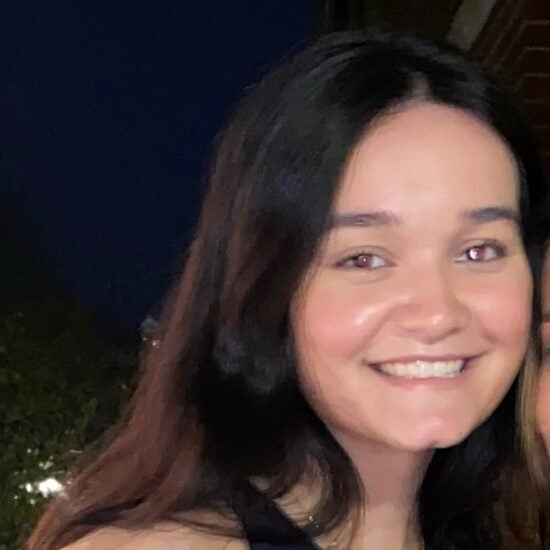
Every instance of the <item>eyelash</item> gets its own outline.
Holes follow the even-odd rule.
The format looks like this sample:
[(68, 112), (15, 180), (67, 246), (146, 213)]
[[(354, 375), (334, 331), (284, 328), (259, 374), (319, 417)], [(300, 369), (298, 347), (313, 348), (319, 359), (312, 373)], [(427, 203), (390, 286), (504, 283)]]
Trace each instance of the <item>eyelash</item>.
[(499, 242), (492, 240), (487, 240), (468, 247), (462, 252), (461, 256), (465, 255), (474, 249), (482, 249), (493, 248), (494, 252), (494, 257), (487, 259), (480, 259), (467, 258), (463, 260), (458, 260), (456, 261), (463, 262), (480, 263), (493, 262), (503, 258), (508, 255), (508, 251), (507, 247), (503, 244)]
[[(370, 270), (374, 270), (379, 269), (383, 267), (391, 266), (393, 264), (391, 262), (384, 258), (380, 254), (376, 254), (372, 252), (358, 252), (358, 253), (348, 256), (337, 262), (336, 267), (347, 268), (353, 268)], [(355, 262), (361, 257), (376, 258), (383, 260), (384, 265), (372, 267), (368, 267), (356, 265), (349, 265), (350, 263)]]
[[(353, 268), (370, 270), (374, 270), (394, 265), (390, 261), (382, 257), (381, 255), (366, 251), (364, 252), (359, 252), (343, 259), (336, 263), (336, 267), (345, 268)], [(501, 243), (492, 240), (488, 240), (468, 247), (461, 252), (461, 257), (474, 249), (481, 249), (494, 248), (494, 257), (487, 259), (473, 259), (457, 260), (458, 262), (473, 263), (481, 263), (494, 262), (507, 256), (508, 252), (507, 247)], [(377, 258), (381, 259), (384, 265), (380, 265), (372, 267), (360, 266), (355, 264), (360, 257)], [(353, 262), (353, 266), (349, 264)]]

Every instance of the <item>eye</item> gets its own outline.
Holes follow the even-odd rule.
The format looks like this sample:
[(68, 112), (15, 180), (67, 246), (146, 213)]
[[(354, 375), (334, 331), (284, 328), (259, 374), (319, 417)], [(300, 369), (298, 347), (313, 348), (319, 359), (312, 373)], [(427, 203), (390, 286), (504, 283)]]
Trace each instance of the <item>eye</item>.
[(474, 263), (495, 261), (506, 256), (507, 250), (505, 246), (497, 242), (491, 241), (487, 241), (469, 247), (463, 251), (461, 255), (458, 257), (457, 261), (462, 262), (474, 262)]
[(372, 270), (392, 265), (389, 261), (377, 254), (369, 253), (359, 253), (345, 258), (337, 263), (337, 267), (350, 268), (356, 268)]

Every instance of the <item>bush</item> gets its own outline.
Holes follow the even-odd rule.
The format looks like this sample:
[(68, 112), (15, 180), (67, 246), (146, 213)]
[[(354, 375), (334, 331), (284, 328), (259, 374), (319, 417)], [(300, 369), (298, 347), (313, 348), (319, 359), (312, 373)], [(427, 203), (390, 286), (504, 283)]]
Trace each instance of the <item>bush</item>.
[(68, 302), (58, 297), (43, 297), (19, 303), (17, 308), (4, 313), (0, 321), (0, 438), (2, 451), (0, 455), (0, 550), (13, 550), (20, 547), (29, 533), (49, 496), (48, 492), (55, 488), (55, 480), (60, 480), (78, 455), (113, 421), (127, 392), (126, 388), (135, 363), (135, 353), (107, 341), (86, 317)]

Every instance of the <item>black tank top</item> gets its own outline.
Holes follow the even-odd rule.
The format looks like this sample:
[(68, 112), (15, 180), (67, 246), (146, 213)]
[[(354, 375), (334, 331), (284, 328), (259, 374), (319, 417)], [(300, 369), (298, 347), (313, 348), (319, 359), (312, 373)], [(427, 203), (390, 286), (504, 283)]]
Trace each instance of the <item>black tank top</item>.
[(240, 487), (237, 494), (233, 496), (232, 507), (234, 512), (240, 521), (250, 550), (321, 550), (318, 546), (312, 541), (304, 531), (297, 526), (265, 495), (247, 483)]

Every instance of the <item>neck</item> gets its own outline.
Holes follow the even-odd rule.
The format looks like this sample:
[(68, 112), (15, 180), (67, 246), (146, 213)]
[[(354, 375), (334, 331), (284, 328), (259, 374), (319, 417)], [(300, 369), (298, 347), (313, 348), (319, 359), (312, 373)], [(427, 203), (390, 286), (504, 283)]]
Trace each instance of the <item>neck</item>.
[(358, 549), (381, 550), (416, 550), (422, 547), (419, 530), (417, 508), (417, 496), (426, 470), (433, 453), (429, 451), (410, 451), (393, 448), (369, 441), (340, 437), (340, 443), (354, 464), (362, 484), (365, 497), (365, 505), (361, 520), (361, 525), (356, 545)]

